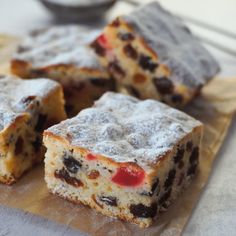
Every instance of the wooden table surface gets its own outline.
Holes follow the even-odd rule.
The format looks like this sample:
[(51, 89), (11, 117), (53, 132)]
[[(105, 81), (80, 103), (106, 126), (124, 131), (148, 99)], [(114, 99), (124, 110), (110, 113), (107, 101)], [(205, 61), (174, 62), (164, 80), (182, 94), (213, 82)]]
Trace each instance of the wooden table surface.
[[(219, 153), (212, 173), (209, 182), (198, 203), (193, 213), (191, 218), (184, 231), (183, 235), (196, 236), (206, 235), (213, 236), (236, 235), (236, 186), (235, 182), (236, 170), (236, 121), (234, 120), (229, 133)], [(17, 35), (23, 35), (30, 30), (55, 24), (58, 24), (46, 10), (35, 0), (0, 0), (0, 33), (7, 33)], [(200, 0), (196, 1), (184, 0), (161, 0), (161, 2), (167, 9), (199, 19), (236, 33), (236, 0)], [(28, 213), (0, 206), (0, 236), (13, 235), (25, 236), (30, 235), (39, 236), (66, 235), (70, 236), (75, 235), (86, 235), (83, 233), (70, 229), (67, 227)], [(222, 76), (236, 76), (236, 57), (229, 56), (210, 47), (209, 48), (222, 65)], [(236, 40), (230, 40), (223, 36), (208, 31), (192, 25), (189, 25), (193, 31), (201, 34), (236, 50)], [(112, 15), (129, 10), (129, 6), (121, 2), (110, 14)], [(144, 0), (140, 2), (149, 2)]]

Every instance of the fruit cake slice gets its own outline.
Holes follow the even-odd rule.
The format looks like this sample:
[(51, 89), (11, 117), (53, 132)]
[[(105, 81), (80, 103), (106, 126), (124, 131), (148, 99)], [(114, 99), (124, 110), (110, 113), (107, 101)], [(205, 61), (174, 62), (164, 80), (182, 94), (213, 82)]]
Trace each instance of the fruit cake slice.
[(12, 184), (26, 171), (30, 169), (35, 163), (41, 162), (44, 156), (45, 150), (42, 145), (42, 134), (43, 130), (53, 124), (59, 123), (61, 120), (66, 119), (64, 108), (64, 102), (62, 89), (60, 85), (53, 81), (45, 79), (29, 80), (22, 80), (17, 78), (7, 77), (1, 77), (0, 80), (0, 182), (7, 184)]
[(93, 107), (83, 110), (76, 116), (50, 128), (44, 132), (44, 143), (47, 149), (45, 161), (45, 178), (48, 187), (51, 192), (71, 201), (77, 203), (81, 202), (108, 216), (114, 216), (137, 224), (142, 227), (150, 226), (158, 211), (165, 209), (190, 182), (197, 170), (199, 159), (202, 124), (191, 117), (162, 103), (152, 100), (141, 101), (133, 97), (116, 93), (108, 92), (97, 101)]
[(66, 101), (66, 110), (70, 116), (76, 115), (81, 109), (91, 106), (94, 100), (98, 99), (106, 91), (114, 89), (114, 82), (109, 78), (108, 74), (100, 65), (95, 54), (88, 45), (100, 32), (96, 30), (91, 30), (73, 25), (69, 26), (59, 26), (35, 32), (25, 39), (19, 47), (17, 53), (13, 56), (11, 64), (11, 71), (15, 74), (21, 77), (26, 78), (44, 77), (53, 79), (61, 83), (63, 87)]
[(131, 94), (143, 99), (152, 98), (163, 101), (173, 106), (183, 106), (199, 93), (201, 87), (217, 73), (219, 69), (218, 63), (212, 57), (208, 52), (191, 33), (187, 27), (176, 17), (162, 8), (157, 2), (154, 2), (139, 8), (130, 14), (119, 17), (105, 27), (103, 32), (91, 45), (100, 59), (102, 65), (107, 68), (117, 81), (121, 90), (125, 90)]

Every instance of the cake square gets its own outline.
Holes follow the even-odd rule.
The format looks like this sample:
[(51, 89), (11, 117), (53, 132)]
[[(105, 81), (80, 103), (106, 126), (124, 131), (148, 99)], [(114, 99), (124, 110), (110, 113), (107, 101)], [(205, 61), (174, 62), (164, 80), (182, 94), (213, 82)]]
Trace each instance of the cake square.
[(17, 78), (1, 76), (0, 81), (0, 183), (11, 184), (17, 181), (23, 173), (30, 169), (36, 163), (42, 162), (45, 153), (45, 149), (42, 145), (42, 131), (52, 125), (58, 123), (64, 119), (66, 119), (64, 108), (64, 100), (61, 86), (57, 83), (46, 79), (28, 80), (22, 80)]
[(202, 132), (202, 124), (193, 118), (160, 102), (153, 100), (142, 101), (130, 96), (111, 92), (107, 92), (90, 108), (82, 110), (76, 117), (69, 119), (49, 128), (44, 133), (44, 143), (47, 149), (45, 161), (45, 178), (48, 187), (51, 192), (76, 203), (80, 202), (93, 208), (105, 215), (116, 217), (135, 223), (142, 227), (150, 226), (158, 212), (167, 208), (168, 206), (189, 183), (196, 172), (198, 167)]
[(191, 101), (195, 96), (199, 94), (201, 87), (217, 74), (219, 70), (219, 65), (206, 49), (202, 46), (198, 39), (194, 36), (181, 20), (164, 9), (156, 2), (152, 2), (139, 8), (127, 15), (121, 16), (117, 18), (105, 27), (102, 33), (91, 45), (91, 46), (99, 57), (102, 65), (109, 70), (109, 71), (116, 80), (120, 91), (125, 91), (132, 95), (142, 99), (152, 98), (163, 101), (172, 106), (181, 107)]
[(69, 116), (74, 116), (82, 109), (91, 106), (95, 100), (99, 98), (104, 93), (109, 90), (114, 90), (114, 82), (100, 64), (95, 54), (88, 45), (90, 43), (96, 38), (100, 31), (74, 25), (70, 25), (66, 26), (57, 26), (34, 32), (23, 40), (23, 42), (19, 46), (18, 51), (13, 57), (11, 63), (11, 69), (12, 73), (24, 78), (46, 77), (57, 81), (63, 86), (66, 102), (66, 110)]

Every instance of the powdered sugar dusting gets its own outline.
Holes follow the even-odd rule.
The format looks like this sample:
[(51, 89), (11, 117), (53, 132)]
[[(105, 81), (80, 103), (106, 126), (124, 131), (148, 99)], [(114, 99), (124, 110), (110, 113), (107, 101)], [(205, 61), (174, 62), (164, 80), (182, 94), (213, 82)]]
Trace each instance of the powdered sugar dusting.
[(48, 95), (48, 94), (59, 86), (59, 84), (53, 81), (46, 79), (28, 80), (24, 80), (12, 77), (6, 77), (4, 78), (0, 78), (0, 131), (3, 129), (16, 119), (18, 116), (27, 111), (27, 109), (22, 102), (22, 99), (31, 96), (36, 96), (38, 100), (40, 100)]
[(42, 67), (54, 65), (59, 64), (74, 65), (80, 67), (85, 67), (89, 68), (102, 69), (93, 51), (89, 48), (88, 44), (90, 43), (99, 35), (100, 31), (74, 25), (70, 25), (68, 26), (58, 26), (39, 31), (32, 35), (25, 38), (19, 48), (19, 52), (14, 55), (13, 58), (25, 61), (31, 63), (33, 67)]
[(156, 53), (161, 62), (169, 67), (172, 73), (170, 79), (176, 82), (184, 84), (190, 87), (196, 87), (204, 84), (214, 76), (219, 70), (219, 65), (211, 55), (201, 44), (198, 40), (183, 23), (180, 19), (170, 13), (161, 7), (159, 3), (155, 1), (139, 8), (128, 15), (123, 17), (136, 31), (141, 37), (143, 37), (148, 44)]
[(159, 102), (152, 100), (141, 101), (133, 97), (111, 92), (107, 92), (95, 103), (94, 107), (83, 110), (74, 118), (64, 121), (58, 125), (49, 128), (49, 131), (55, 134), (66, 138), (69, 133), (71, 145), (89, 149), (91, 152), (109, 157), (117, 162), (137, 162), (140, 166), (144, 166), (148, 164), (157, 161), (159, 157), (172, 148), (179, 141), (194, 128), (202, 124), (193, 118), (181, 112)]

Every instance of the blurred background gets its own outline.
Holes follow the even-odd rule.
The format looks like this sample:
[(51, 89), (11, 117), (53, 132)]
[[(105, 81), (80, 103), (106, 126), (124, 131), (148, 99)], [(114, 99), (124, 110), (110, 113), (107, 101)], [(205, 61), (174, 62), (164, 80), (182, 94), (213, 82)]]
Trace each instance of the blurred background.
[[(35, 29), (42, 28), (57, 24), (67, 24), (72, 23), (89, 24), (98, 27), (104, 25), (106, 21), (117, 15), (131, 11), (135, 7), (131, 4), (124, 2), (130, 0), (118, 0), (112, 5), (115, 0), (30, 0), (0, 0), (0, 33), (4, 33), (23, 36), (30, 31)], [(192, 0), (159, 0), (160, 3), (169, 10), (183, 17), (186, 23), (192, 30), (195, 33), (202, 38), (204, 38), (204, 42), (209, 41), (206, 45), (211, 52), (215, 55), (220, 62), (222, 67), (222, 74), (225, 76), (232, 76), (236, 74), (236, 0), (200, 0), (196, 1)], [(193, 20), (205, 24), (227, 31), (235, 37), (229, 37), (223, 33), (216, 33), (215, 30), (209, 30), (202, 26), (197, 25)], [(95, 6), (88, 13), (83, 7), (90, 5), (93, 6), (99, 3), (103, 4), (104, 2), (108, 2), (108, 6), (113, 5), (108, 11), (103, 11), (107, 8)], [(65, 19), (65, 15), (73, 18), (73, 12), (67, 7), (74, 8), (78, 7), (78, 2), (82, 6), (82, 10), (75, 12), (80, 20)], [(53, 6), (59, 4), (67, 8), (62, 14), (60, 8)], [(149, 0), (131, 0), (144, 4), (150, 2)], [(217, 44), (216, 47), (222, 47), (223, 51), (210, 46), (209, 43)], [(51, 12), (40, 3), (46, 1), (46, 5), (50, 7)], [(59, 14), (60, 17), (56, 17), (52, 12)], [(94, 19), (92, 18), (96, 15), (102, 16)]]

